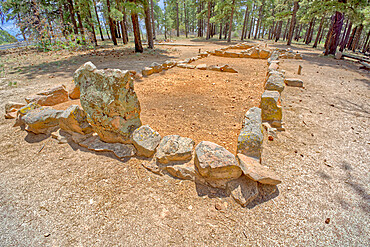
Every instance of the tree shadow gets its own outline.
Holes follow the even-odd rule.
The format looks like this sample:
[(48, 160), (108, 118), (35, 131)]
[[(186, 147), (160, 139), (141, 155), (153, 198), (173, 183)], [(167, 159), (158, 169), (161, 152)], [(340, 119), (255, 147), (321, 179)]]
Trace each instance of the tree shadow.
[(83, 64), (90, 61), (96, 65), (98, 69), (115, 68), (123, 70), (142, 70), (142, 68), (149, 66), (151, 63), (156, 62), (162, 63), (168, 60), (176, 58), (170, 55), (168, 51), (164, 49), (157, 48), (153, 50), (146, 49), (144, 52), (139, 54), (134, 52), (131, 48), (115, 47), (115, 48), (92, 50), (82, 54), (78, 54), (56, 61), (46, 62), (39, 64), (22, 66), (18, 67), (18, 71), (12, 72), (14, 74), (16, 73), (24, 76), (28, 79), (33, 79), (41, 75), (46, 75), (55, 74), (59, 77), (63, 77), (68, 78), (72, 76), (76, 69), (77, 69)]
[(367, 118), (370, 117), (370, 105), (368, 104), (360, 105), (362, 104), (355, 103), (348, 100), (337, 97), (336, 97), (339, 103), (334, 106), (346, 113), (359, 117), (363, 117)]

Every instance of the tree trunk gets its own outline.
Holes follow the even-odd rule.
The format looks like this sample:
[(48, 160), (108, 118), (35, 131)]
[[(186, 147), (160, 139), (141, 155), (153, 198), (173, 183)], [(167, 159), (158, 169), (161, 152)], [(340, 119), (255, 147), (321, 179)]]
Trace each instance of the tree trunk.
[(135, 52), (138, 52), (142, 53), (143, 51), (143, 49), (140, 34), (140, 30), (138, 16), (136, 12), (135, 14), (132, 10), (131, 14), (131, 18), (133, 26), (134, 37), (135, 47)]
[(283, 21), (279, 21), (278, 24), (275, 38), (275, 42), (277, 42), (280, 38), (281, 32)]
[(187, 39), (188, 37), (188, 22), (187, 17), (186, 4), (186, 0), (183, 0), (184, 10), (185, 26), (185, 33)]
[(84, 30), (82, 20), (80, 14), (80, 6), (78, 6), (76, 13), (78, 21), (78, 26), (80, 30), (80, 33), (83, 39), (86, 37), (84, 37), (85, 33), (84, 35)]
[(352, 49), (353, 52), (355, 52), (357, 48), (360, 38), (363, 28), (363, 24), (360, 24), (359, 27), (358, 27), (353, 40), (351, 49)]
[(287, 37), (288, 33), (288, 29), (290, 26), (290, 19), (288, 19), (288, 21), (286, 25), (283, 37), (283, 39), (284, 41)]
[(309, 28), (307, 32), (305, 43), (306, 45), (310, 45), (309, 44), (312, 40), (312, 35), (314, 27), (315, 19), (315, 17), (311, 20)]
[(344, 35), (343, 33), (343, 38), (341, 43), (340, 46), (340, 52), (343, 52), (349, 40), (350, 35), (352, 27), (352, 23), (349, 19), (348, 22), (348, 26), (346, 31)]
[(178, 38), (180, 34), (179, 29), (179, 12), (178, 3), (176, 0), (176, 26), (177, 36)]
[(117, 42), (116, 35), (115, 26), (111, 17), (110, 16), (111, 9), (110, 6), (110, 0), (106, 0), (107, 7), (108, 13), (108, 21), (110, 29), (112, 40), (115, 46), (116, 44), (117, 46)]
[(246, 22), (244, 35), (244, 39), (248, 38), (247, 37), (248, 25), (250, 14), (252, 12), (248, 12)]
[(232, 4), (231, 15), (229, 25), (228, 39), (227, 42), (231, 42), (232, 28), (233, 20), (234, 10), (235, 0), (233, 0)]
[(74, 8), (73, 2), (72, 0), (68, 0), (68, 6), (70, 14), (70, 16), (74, 30), (74, 32), (77, 36), (78, 34), (78, 29), (75, 17)]
[(342, 12), (337, 11), (335, 14), (334, 19), (333, 27), (331, 30), (329, 37), (328, 45), (325, 51), (325, 55), (326, 55), (330, 54), (335, 55), (337, 47), (339, 42), (339, 38), (340, 36), (343, 23), (343, 20), (344, 16)]
[(362, 53), (365, 53), (367, 51), (368, 43), (370, 35), (370, 29), (367, 35), (366, 39), (364, 43), (363, 50), (362, 48)]
[(154, 9), (154, 5), (153, 0), (150, 0), (151, 8), (151, 16), (152, 28), (153, 40), (157, 39), (156, 38), (155, 25)]
[(206, 39), (208, 40), (210, 37), (210, 25), (211, 9), (211, 3), (212, 2), (208, 1), (208, 7), (207, 22), (207, 32)]
[(247, 6), (244, 17), (243, 27), (241, 36), (241, 40), (243, 41), (246, 30), (247, 19), (248, 11), (248, 6)]
[(258, 33), (261, 20), (262, 10), (263, 5), (262, 3), (259, 9), (259, 11), (257, 23), (255, 30), (255, 32), (254, 39), (258, 39), (257, 38)]
[(349, 39), (349, 42), (347, 44), (347, 49), (351, 49), (354, 38), (358, 27), (356, 26), (352, 31), (351, 35)]
[(298, 1), (295, 1), (294, 3), (292, 16), (289, 30), (287, 45), (291, 45), (291, 43), (293, 36), (294, 30), (296, 23), (296, 14), (298, 10), (299, 6)]
[(224, 39), (228, 38), (227, 37), (229, 23), (227, 23), (225, 24), (224, 33)]
[(316, 48), (319, 42), (319, 40), (323, 27), (323, 26), (325, 19), (325, 13), (322, 17), (319, 27), (316, 37), (313, 47), (314, 48)]
[(90, 31), (92, 35), (93, 41), (95, 44), (96, 47), (98, 45), (96, 36), (94, 24), (93, 25), (92, 18), (91, 9), (89, 5), (89, 2), (87, 2), (87, 6), (86, 6), (88, 13), (87, 23), (89, 26), (89, 31)]
[(220, 24), (220, 30), (219, 35), (219, 39), (222, 39), (222, 26), (223, 26), (221, 22)]
[(148, 0), (144, 0), (144, 4), (145, 20), (146, 34), (147, 32), (148, 47), (149, 49), (153, 49), (154, 47), (152, 31), (151, 23), (151, 19), (149, 7), (149, 3)]
[(104, 39), (101, 26), (99, 18), (96, 4), (96, 0), (93, 0), (93, 2), (95, 13), (97, 20), (98, 26), (102, 41), (104, 41)]

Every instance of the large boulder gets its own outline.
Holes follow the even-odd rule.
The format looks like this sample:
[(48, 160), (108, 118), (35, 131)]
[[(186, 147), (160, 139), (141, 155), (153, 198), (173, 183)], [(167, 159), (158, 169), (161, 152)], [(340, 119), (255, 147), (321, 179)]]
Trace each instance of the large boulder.
[(251, 202), (255, 199), (257, 198), (259, 192), (258, 189), (258, 183), (244, 176), (241, 176), (241, 177), (235, 180), (230, 181), (227, 185), (227, 189), (230, 194), (234, 200), (242, 206), (245, 207)]
[(87, 120), (87, 116), (86, 114), (79, 106), (75, 105), (72, 105), (64, 111), (63, 112), (60, 116), (59, 119), (59, 124), (60, 128), (70, 133), (72, 132), (76, 132), (82, 134), (87, 134), (93, 132), (92, 126), (91, 126)]
[(229, 180), (237, 178), (241, 176), (242, 172), (240, 167), (234, 155), (221, 146), (211, 142), (207, 141), (201, 141), (195, 149), (195, 165), (199, 171), (200, 175), (207, 179), (212, 180)]
[(272, 171), (268, 169), (268, 168), (261, 165), (258, 161), (253, 158), (246, 156), (242, 154), (237, 154), (237, 157), (241, 168), (245, 176), (246, 176), (254, 181), (261, 183), (261, 184), (276, 185), (281, 183), (281, 179)]
[(77, 70), (74, 75), (74, 81), (80, 88), (81, 95), (80, 97), (81, 105), (87, 114), (89, 122), (95, 131), (104, 142), (115, 142), (130, 143), (132, 134), (135, 129), (141, 126), (140, 115), (140, 105), (136, 94), (134, 90), (134, 85), (129, 71), (123, 71), (116, 69), (112, 69), (98, 70), (91, 62), (87, 62)]
[(237, 152), (253, 157), (260, 158), (261, 154), (263, 138), (262, 126), (261, 109), (256, 107), (252, 107), (254, 108), (249, 109), (244, 118), (243, 125), (242, 129), (238, 137)]
[(27, 103), (35, 102), (39, 105), (44, 106), (51, 106), (65, 102), (69, 100), (68, 96), (68, 92), (65, 87), (64, 85), (61, 85), (56, 87), (42, 91), (33, 96), (28, 97), (25, 99)]
[[(271, 91), (277, 91), (280, 93), (284, 90), (285, 86), (284, 81), (284, 77), (279, 73), (271, 73), (267, 80), (265, 85), (265, 89)], [(273, 64), (269, 65), (272, 66)]]
[(22, 118), (23, 121), (26, 125), (26, 130), (32, 132), (36, 134), (49, 134), (59, 128), (59, 120), (58, 120), (63, 111), (50, 108), (37, 108), (37, 109), (30, 111), (24, 116)]
[(280, 97), (280, 93), (277, 91), (265, 91), (262, 95), (261, 99), (261, 103), (260, 107), (262, 111), (261, 115), (263, 121), (281, 121), (282, 119), (282, 108), (279, 104)]
[(192, 139), (184, 137), (177, 135), (170, 135), (164, 137), (159, 144), (156, 155), (156, 160), (161, 163), (166, 164), (170, 162), (177, 161), (183, 161), (190, 160), (192, 157), (193, 148), (195, 143)]
[(161, 140), (161, 137), (159, 133), (151, 128), (150, 126), (146, 125), (144, 125), (134, 131), (132, 137), (133, 143), (137, 150), (137, 155), (140, 156), (150, 157), (155, 153), (156, 149), (159, 144)]

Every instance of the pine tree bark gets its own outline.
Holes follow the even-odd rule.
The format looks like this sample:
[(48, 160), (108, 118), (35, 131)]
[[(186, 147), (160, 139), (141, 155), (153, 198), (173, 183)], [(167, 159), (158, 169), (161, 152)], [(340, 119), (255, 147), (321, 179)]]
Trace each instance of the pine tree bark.
[(363, 28), (363, 24), (360, 24), (359, 27), (356, 32), (353, 43), (352, 47), (352, 51), (355, 52), (358, 46), (358, 45), (361, 35)]
[(101, 26), (98, 13), (96, 4), (96, 0), (91, 1), (93, 2), (95, 13), (97, 20), (99, 30), (102, 42), (103, 40), (104, 42), (104, 37), (103, 35)]
[(178, 3), (176, 0), (176, 29), (177, 33), (176, 33), (177, 35), (175, 36), (179, 37), (180, 33), (179, 28), (179, 10)]
[(150, 0), (151, 8), (151, 16), (152, 28), (153, 40), (157, 39), (156, 38), (155, 25), (154, 10), (154, 5), (153, 0)]
[(146, 30), (147, 34), (148, 46), (149, 49), (153, 49), (154, 47), (152, 31), (151, 23), (151, 19), (149, 7), (149, 3), (148, 0), (144, 0), (144, 4), (145, 22)]
[(183, 0), (184, 11), (185, 25), (185, 34), (187, 39), (188, 37), (188, 28), (189, 30), (188, 25), (187, 15), (186, 6), (186, 0)]
[(367, 35), (366, 39), (364, 43), (363, 50), (362, 48), (362, 53), (364, 53), (368, 50), (367, 49), (369, 43), (370, 31), (370, 29)]
[(316, 37), (313, 47), (314, 48), (316, 48), (319, 42), (319, 40), (323, 27), (323, 26), (325, 19), (326, 15), (324, 14), (322, 17), (319, 27)]
[(88, 12), (87, 12), (88, 14), (87, 23), (89, 27), (89, 29), (88, 29), (91, 33), (93, 41), (95, 44), (95, 46), (98, 46), (95, 30), (94, 23), (93, 25), (92, 18), (91, 9), (89, 5), (89, 2), (87, 2), (87, 6), (86, 7)]
[(142, 53), (143, 51), (143, 49), (140, 34), (140, 30), (138, 17), (137, 13), (131, 12), (131, 18), (133, 26), (134, 37), (135, 47), (135, 52), (139, 52)]
[(343, 23), (344, 16), (342, 12), (337, 11), (334, 16), (334, 20), (333, 27), (331, 30), (329, 37), (328, 44), (325, 51), (325, 55), (329, 55), (330, 54), (335, 55), (338, 44), (339, 44), (339, 40)]
[(262, 11), (263, 3), (262, 3), (259, 9), (259, 12), (257, 22), (257, 26), (256, 24), (254, 39), (258, 39), (257, 38), (258, 33), (261, 20)]
[(248, 26), (250, 14), (252, 12), (249, 11), (247, 15), (246, 23), (244, 35), (244, 39), (246, 39), (247, 38)]
[(288, 29), (290, 26), (290, 19), (288, 19), (285, 29), (283, 37), (283, 41), (284, 40), (286, 39), (288, 34), (289, 34)]
[(80, 13), (80, 6), (78, 6), (76, 12), (77, 17), (78, 21), (78, 28), (80, 29), (80, 33), (83, 39), (85, 38), (84, 35), (85, 35), (82, 21)]
[(207, 30), (206, 39), (207, 41), (210, 37), (210, 25), (211, 9), (211, 1), (208, 1), (208, 7), (207, 22)]
[(275, 42), (277, 42), (280, 38), (281, 32), (283, 21), (279, 21), (277, 25), (276, 35), (275, 38)]
[(112, 40), (115, 46), (116, 44), (117, 46), (117, 42), (115, 26), (111, 17), (110, 16), (111, 9), (110, 4), (110, 0), (106, 0), (107, 7), (108, 13), (108, 22), (110, 29)]
[(346, 47), (348, 48), (346, 49), (351, 49), (354, 38), (356, 32), (358, 27), (357, 26), (353, 29), (348, 42)]
[(219, 39), (222, 39), (222, 32), (223, 28), (222, 30), (223, 25), (224, 24), (220, 23), (220, 30), (219, 35)]
[(344, 35), (343, 34), (343, 38), (340, 45), (340, 52), (343, 52), (349, 40), (350, 35), (352, 27), (352, 23), (349, 19), (348, 21), (348, 26), (346, 31)]
[(228, 39), (227, 42), (231, 42), (232, 28), (233, 20), (234, 10), (235, 0), (233, 0), (232, 4), (231, 15), (229, 25)]
[(75, 17), (74, 7), (73, 2), (72, 0), (68, 0), (68, 6), (70, 14), (71, 21), (73, 26), (74, 32), (77, 36), (78, 34), (78, 29)]
[(243, 27), (241, 37), (242, 42), (244, 40), (244, 36), (246, 31), (247, 20), (248, 10), (248, 6), (247, 6), (244, 17)]
[(295, 1), (294, 3), (292, 16), (289, 30), (287, 45), (291, 45), (291, 43), (293, 36), (294, 30), (296, 23), (296, 14), (298, 10), (299, 6), (299, 5), (298, 1)]

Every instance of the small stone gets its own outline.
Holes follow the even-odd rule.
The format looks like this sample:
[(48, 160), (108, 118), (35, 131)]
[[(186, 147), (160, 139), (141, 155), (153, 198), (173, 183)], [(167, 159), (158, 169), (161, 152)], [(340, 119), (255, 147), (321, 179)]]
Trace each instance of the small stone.
[(246, 156), (242, 154), (237, 154), (237, 157), (241, 168), (245, 176), (255, 181), (263, 184), (276, 185), (281, 183), (281, 179), (273, 172), (266, 167), (262, 166), (256, 159)]
[(182, 161), (189, 160), (192, 158), (192, 154), (194, 145), (194, 141), (190, 138), (182, 137), (178, 135), (168, 135), (170, 136), (165, 136), (161, 141), (157, 149), (156, 158), (160, 163), (166, 164), (171, 161)]
[(92, 126), (91, 126), (87, 120), (87, 116), (85, 112), (77, 105), (72, 105), (69, 107), (60, 115), (59, 120), (59, 124), (60, 128), (70, 133), (71, 132), (77, 132), (81, 134), (87, 134), (93, 132)]
[(161, 140), (161, 137), (159, 133), (151, 128), (150, 126), (146, 125), (144, 125), (137, 129), (133, 132), (133, 138), (132, 136), (133, 143), (137, 150), (137, 155), (140, 156), (151, 157), (155, 152), (155, 151)]
[(233, 180), (227, 183), (227, 189), (228, 191), (231, 195), (234, 200), (242, 206), (245, 207), (251, 202), (258, 196), (258, 193), (257, 182), (254, 181), (244, 176), (241, 176), (241, 177), (235, 180)]
[(58, 144), (63, 144), (68, 143), (68, 138), (64, 135), (61, 133), (61, 130), (57, 130), (56, 132), (51, 133), (52, 138), (56, 139), (58, 142)]
[(69, 93), (69, 98), (74, 100), (75, 99), (79, 99), (80, 97), (80, 88), (78, 86), (74, 86), (74, 87)]
[(329, 224), (330, 222), (330, 218), (327, 218), (325, 221), (326, 224)]
[(194, 165), (192, 162), (185, 162), (187, 163), (177, 164), (170, 164), (165, 167), (168, 173), (174, 177), (181, 179), (194, 181), (196, 176)]
[(136, 150), (134, 146), (130, 144), (114, 143), (106, 143), (100, 140), (101, 139), (97, 136), (92, 136), (79, 143), (82, 146), (94, 151), (101, 152), (105, 151), (106, 152), (113, 152), (115, 156), (116, 156), (120, 159), (121, 159), (134, 156), (136, 154)]
[(273, 141), (274, 139), (274, 137), (269, 135), (268, 138), (269, 141)]
[(277, 91), (265, 91), (262, 96), (261, 99), (261, 108), (262, 112), (261, 116), (263, 121), (275, 121), (273, 120), (281, 121), (282, 117), (282, 107), (278, 105), (279, 103), (280, 97), (280, 93)]
[(228, 204), (227, 202), (223, 202), (219, 201), (220, 202), (216, 202), (215, 205), (215, 209), (219, 211), (225, 211), (227, 208)]
[(202, 70), (206, 70), (207, 69), (207, 65), (205, 64), (200, 64), (196, 66), (196, 69)]
[(8, 113), (15, 112), (19, 109), (25, 106), (25, 104), (23, 103), (11, 102), (9, 102), (5, 104), (5, 113)]
[(59, 121), (58, 119), (63, 112), (63, 111), (50, 108), (39, 108), (29, 112), (24, 116), (22, 118), (23, 121), (26, 125), (26, 130), (32, 132), (36, 134), (49, 134), (59, 128)]
[(272, 73), (268, 78), (265, 85), (265, 89), (271, 91), (278, 91), (280, 94), (284, 89), (285, 88), (284, 81), (284, 77), (277, 73)]
[(148, 76), (154, 73), (154, 69), (153, 68), (145, 67), (142, 71), (142, 75), (144, 76)]
[(205, 178), (218, 180), (221, 179), (234, 179), (240, 177), (242, 173), (241, 169), (234, 155), (221, 146), (211, 142), (207, 141), (201, 141), (197, 146), (195, 150), (195, 164), (198, 169), (199, 173)]
[(296, 87), (303, 87), (303, 81), (300, 79), (285, 79), (284, 82), (287, 86)]
[(69, 100), (68, 95), (68, 91), (66, 90), (64, 85), (61, 85), (56, 87), (42, 91), (33, 96), (28, 97), (25, 99), (27, 103), (35, 102), (39, 105), (44, 106), (51, 106), (65, 102)]
[(217, 71), (221, 71), (221, 67), (219, 66), (212, 65), (207, 67), (208, 70)]
[(161, 64), (154, 62), (153, 62), (150, 67), (154, 70), (154, 73), (158, 73), (162, 71), (163, 69), (161, 65)]
[(229, 66), (229, 65), (226, 64), (226, 65), (221, 66), (220, 68), (222, 72), (237, 73), (239, 72), (237, 71)]

